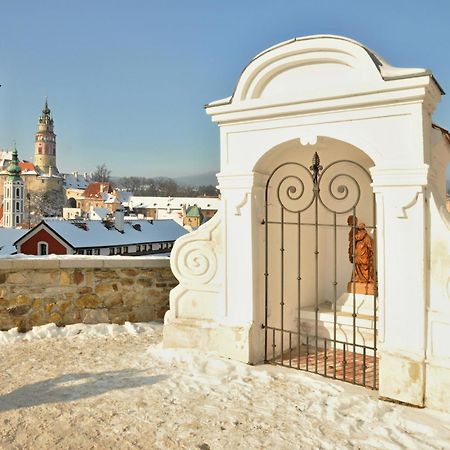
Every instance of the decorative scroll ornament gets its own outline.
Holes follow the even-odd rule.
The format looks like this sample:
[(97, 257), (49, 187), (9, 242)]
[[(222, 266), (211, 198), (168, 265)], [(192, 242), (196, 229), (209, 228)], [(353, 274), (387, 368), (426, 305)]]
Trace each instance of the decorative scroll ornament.
[(354, 161), (346, 160), (341, 160), (329, 164), (320, 174), (318, 182), (321, 188), (319, 196), (320, 203), (324, 206), (325, 209), (333, 213), (342, 214), (353, 211), (357, 206), (361, 199), (361, 186), (356, 177), (348, 173), (349, 167), (354, 167), (354, 174), (358, 173), (370, 183), (372, 181), (369, 172), (362, 166)]
[(215, 216), (197, 230), (178, 239), (171, 254), (171, 267), (174, 274), (181, 284), (197, 285), (200, 286), (208, 284), (213, 280), (217, 273), (218, 264), (216, 251), (217, 243), (220, 242), (220, 214), (218, 211)]
[(312, 192), (312, 186), (313, 186), (311, 174), (308, 169), (304, 165), (297, 163), (285, 163), (277, 168), (267, 182), (268, 188), (272, 181), (279, 182), (276, 188), (277, 200), (281, 206), (288, 211), (296, 213), (308, 209), (314, 200), (314, 196)]

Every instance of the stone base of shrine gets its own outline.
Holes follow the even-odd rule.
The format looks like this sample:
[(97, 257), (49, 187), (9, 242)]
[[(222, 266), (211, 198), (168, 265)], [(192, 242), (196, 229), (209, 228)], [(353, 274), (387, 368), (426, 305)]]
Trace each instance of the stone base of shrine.
[(163, 346), (166, 348), (193, 348), (202, 350), (216, 352), (221, 356), (247, 363), (254, 363), (250, 359), (249, 351), (250, 345), (250, 327), (246, 327), (226, 326), (211, 320), (183, 319), (179, 318), (165, 322), (163, 332)]
[(337, 301), (335, 310), (352, 314), (354, 309), (356, 314), (362, 314), (372, 316), (376, 315), (378, 305), (375, 305), (375, 299), (374, 295), (365, 294), (357, 293), (343, 293)]

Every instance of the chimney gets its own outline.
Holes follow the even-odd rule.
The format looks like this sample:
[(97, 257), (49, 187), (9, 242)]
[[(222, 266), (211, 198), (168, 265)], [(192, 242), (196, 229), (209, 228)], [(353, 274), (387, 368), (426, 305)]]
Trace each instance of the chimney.
[(115, 229), (123, 234), (124, 230), (124, 217), (125, 213), (124, 209), (122, 205), (119, 205), (116, 210), (115, 213)]

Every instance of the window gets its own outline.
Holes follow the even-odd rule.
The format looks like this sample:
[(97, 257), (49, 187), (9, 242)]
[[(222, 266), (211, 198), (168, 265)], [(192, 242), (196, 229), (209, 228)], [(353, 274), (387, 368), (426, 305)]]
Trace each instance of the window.
[(127, 254), (128, 252), (128, 248), (126, 245), (123, 249), (123, 253)]
[(100, 255), (100, 249), (94, 249), (94, 254), (96, 255)]
[(121, 247), (117, 247), (116, 250), (116, 254), (120, 255), (122, 252), (122, 251)]
[(18, 202), (16, 202), (16, 211), (19, 211), (20, 209), (20, 203)]
[(139, 252), (141, 252), (141, 245), (137, 245), (136, 247), (136, 251)]
[(19, 197), (20, 195), (20, 188), (16, 188), (16, 196)]
[(40, 255), (47, 255), (48, 253), (48, 244), (49, 243), (40, 241), (37, 245), (37, 254)]
[(18, 214), (16, 217), (16, 225), (18, 225), (20, 220)]
[(92, 255), (93, 253), (92, 254), (92, 249), (88, 249), (86, 252), (87, 255)]
[(114, 248), (110, 248), (110, 253), (108, 254), (113, 255), (114, 255)]

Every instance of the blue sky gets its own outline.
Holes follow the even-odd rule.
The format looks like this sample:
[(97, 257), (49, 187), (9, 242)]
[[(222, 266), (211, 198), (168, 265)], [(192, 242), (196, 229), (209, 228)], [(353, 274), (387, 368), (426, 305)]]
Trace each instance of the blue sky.
[[(20, 1), (0, 0), (0, 119), (0, 148), (10, 148), (15, 139), (21, 158), (32, 159), (36, 123), (46, 95), (54, 115), (57, 136), (58, 168), (63, 171), (90, 171), (104, 161), (115, 175), (176, 176), (206, 172), (219, 169), (219, 132), (204, 111), (203, 104), (231, 95), (240, 72), (253, 56), (270, 46), (293, 37), (314, 34), (339, 34), (358, 40), (374, 50), (396, 66), (430, 68), (450, 97), (450, 60), (448, 56), (450, 0), (380, 0), (376, 1), (344, 0), (315, 1), (217, 0), (166, 1), (140, 0), (79, 0), (70, 2), (58, 0)], [(435, 122), (450, 128), (450, 99), (444, 96), (435, 114)]]

